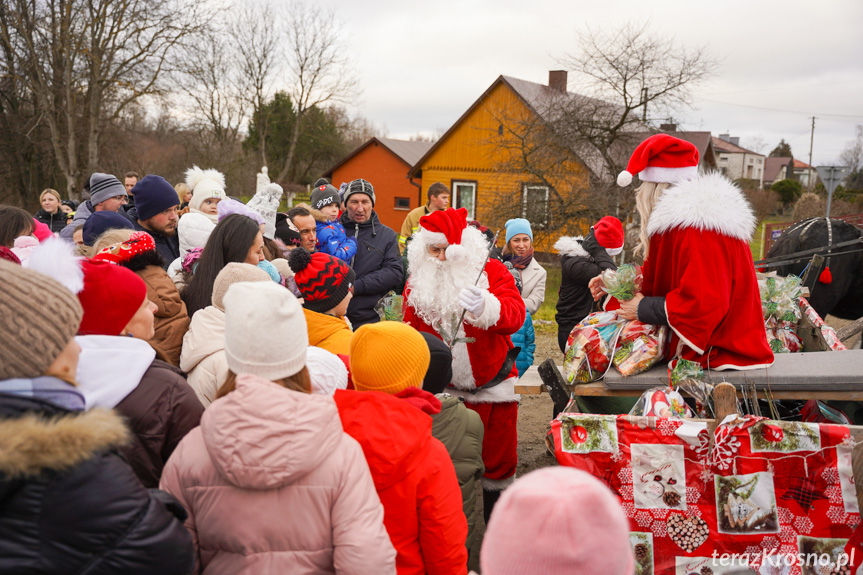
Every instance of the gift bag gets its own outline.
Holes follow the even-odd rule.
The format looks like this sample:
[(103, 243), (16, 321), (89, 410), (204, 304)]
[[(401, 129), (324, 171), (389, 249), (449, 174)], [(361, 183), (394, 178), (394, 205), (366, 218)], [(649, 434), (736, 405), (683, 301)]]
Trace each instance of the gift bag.
[(404, 314), (403, 305), (403, 296), (397, 295), (391, 290), (387, 295), (381, 298), (377, 303), (374, 308), (382, 321), (395, 321), (402, 322)]
[(581, 382), (591, 382), (601, 379), (610, 367), (619, 334), (627, 320), (619, 319), (615, 312), (596, 312), (589, 315), (573, 328), (568, 338), (564, 363), (564, 376), (568, 383)]
[(610, 295), (620, 301), (627, 301), (633, 299), (636, 294), (641, 291), (643, 280), (640, 268), (631, 264), (625, 264), (620, 266), (617, 270), (608, 269), (602, 272), (603, 290)]
[(667, 417), (672, 418), (693, 418), (694, 415), (685, 402), (681, 394), (670, 386), (652, 388), (644, 392), (628, 414), (632, 416)]
[(663, 358), (668, 337), (668, 327), (648, 324), (636, 320), (628, 322), (620, 333), (613, 358), (613, 364), (624, 377), (644, 372)]

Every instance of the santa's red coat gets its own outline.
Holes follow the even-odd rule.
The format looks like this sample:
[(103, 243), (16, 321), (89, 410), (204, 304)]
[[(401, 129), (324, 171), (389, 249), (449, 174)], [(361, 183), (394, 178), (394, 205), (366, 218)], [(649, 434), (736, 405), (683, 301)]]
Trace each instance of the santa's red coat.
[[(522, 327), (525, 317), (525, 307), (512, 275), (503, 264), (491, 258), (486, 265), (484, 274), (488, 281), (488, 290), (495, 299), (487, 303), (479, 319), (467, 313), (463, 327), (465, 334), (458, 337), (474, 338), (472, 343), (457, 343), (453, 350), (453, 385), (458, 389), (469, 391), (483, 386), (497, 375), (505, 360), (507, 352), (513, 347), (510, 336)], [(409, 302), (411, 284), (409, 278), (405, 291), (405, 310), (404, 321), (420, 331), (432, 334), (442, 339), (440, 334), (430, 325), (420, 318)], [(466, 345), (470, 365), (469, 369), (460, 365), (459, 356), (463, 354)], [(508, 377), (517, 377), (518, 371), (514, 364)]]
[(706, 369), (755, 369), (773, 365), (773, 354), (767, 342), (759, 292), (749, 241), (756, 221), (740, 190), (720, 174), (708, 174), (670, 188), (661, 196), (648, 220), (649, 254), (642, 269), (644, 279), (642, 291), (644, 296), (665, 296), (665, 307), (669, 325), (673, 331), (669, 351), (673, 355), (682, 341), (681, 358), (699, 362)]

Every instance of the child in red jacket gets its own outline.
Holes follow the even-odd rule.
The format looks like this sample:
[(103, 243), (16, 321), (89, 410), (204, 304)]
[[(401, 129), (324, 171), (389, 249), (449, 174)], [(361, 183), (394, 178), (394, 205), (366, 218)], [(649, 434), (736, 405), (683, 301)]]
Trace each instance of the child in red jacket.
[(467, 573), (467, 523), (462, 508), (462, 497), (454, 466), (444, 445), (432, 436), (432, 414), (440, 411), (440, 400), (421, 388), (431, 355), (423, 337), (412, 327), (396, 322), (382, 322), (363, 326), (355, 332), (350, 345), (350, 365), (355, 391), (337, 391), (334, 395), (344, 430), (361, 444), (379, 496), (384, 507), (384, 524), (397, 553), (398, 575), (443, 574)]

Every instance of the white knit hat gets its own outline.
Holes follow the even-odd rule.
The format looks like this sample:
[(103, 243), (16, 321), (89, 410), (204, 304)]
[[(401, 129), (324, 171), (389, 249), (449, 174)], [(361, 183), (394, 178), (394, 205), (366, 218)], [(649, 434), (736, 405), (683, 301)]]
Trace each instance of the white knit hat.
[(337, 389), (347, 389), (348, 373), (344, 363), (337, 355), (318, 347), (312, 346), (307, 349), (306, 365), (310, 376), (312, 391), (317, 394), (332, 396)]
[(192, 192), (192, 198), (189, 204), (190, 212), (206, 215), (215, 225), (217, 222), (217, 214), (203, 214), (201, 211), (201, 206), (204, 200), (214, 198), (222, 200), (226, 198), (225, 187), (225, 178), (223, 174), (214, 169), (203, 170), (197, 166), (193, 166), (185, 174), (187, 184)]
[(306, 322), (302, 308), (296, 298), (289, 290), (272, 282), (239, 282), (230, 286), (224, 296), (225, 318), (225, 353), (229, 369), (237, 374), (246, 373), (256, 375), (273, 381), (296, 374), (305, 366), (308, 337)]

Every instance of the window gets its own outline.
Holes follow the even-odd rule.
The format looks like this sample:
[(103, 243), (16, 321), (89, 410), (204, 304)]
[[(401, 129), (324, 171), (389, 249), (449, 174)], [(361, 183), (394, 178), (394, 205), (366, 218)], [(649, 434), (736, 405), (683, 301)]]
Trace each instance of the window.
[(542, 228), (548, 224), (549, 189), (547, 186), (526, 184), (523, 186), (522, 199), (522, 217), (526, 219), (534, 226)]
[(454, 201), (456, 208), (466, 208), (468, 212), (468, 220), (476, 220), (476, 196), (477, 186), (476, 182), (464, 181), (453, 181), (452, 184), (453, 195), (455, 196)]
[(394, 210), (410, 210), (410, 199), (405, 197), (395, 197), (395, 203)]

